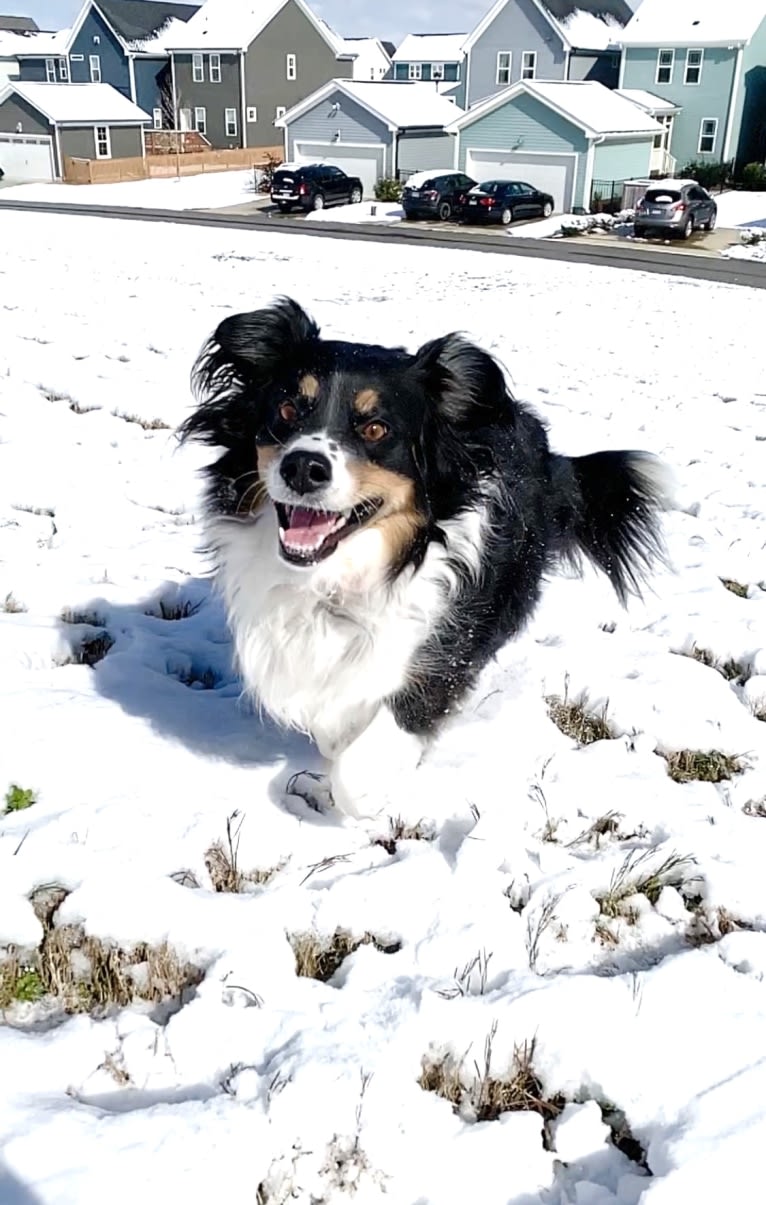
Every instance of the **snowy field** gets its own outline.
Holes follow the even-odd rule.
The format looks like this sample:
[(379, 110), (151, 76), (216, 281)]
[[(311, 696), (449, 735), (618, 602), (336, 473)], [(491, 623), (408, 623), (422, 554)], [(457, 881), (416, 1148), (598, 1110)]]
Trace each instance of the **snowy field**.
[[(148, 1202), (445, 1205), (681, 1205), (758, 1199), (766, 1141), (766, 723), (766, 520), (766, 394), (760, 357), (766, 293), (710, 283), (473, 253), (146, 225), (4, 213), (0, 361), (0, 794), (12, 808), (0, 821), (0, 1200), (3, 1205), (120, 1205)], [(664, 456), (678, 475), (677, 505), (666, 521), (671, 566), (626, 613), (598, 578), (552, 580), (533, 626), (488, 670), (464, 713), (431, 752), (398, 819), (361, 822), (313, 813), (285, 790), (291, 772), (319, 767), (309, 743), (271, 728), (241, 704), (226, 631), (199, 549), (199, 450), (176, 451), (172, 429), (188, 411), (187, 371), (203, 339), (226, 313), (263, 304), (279, 293), (295, 295), (332, 336), (415, 345), (457, 326), (503, 357), (516, 391), (547, 419), (555, 447), (575, 455), (604, 447), (644, 447)]]

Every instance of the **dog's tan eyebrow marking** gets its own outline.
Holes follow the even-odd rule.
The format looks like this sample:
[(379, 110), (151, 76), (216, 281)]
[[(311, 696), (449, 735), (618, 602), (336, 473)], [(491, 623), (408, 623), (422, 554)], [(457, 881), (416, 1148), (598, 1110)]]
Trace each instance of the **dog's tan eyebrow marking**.
[(354, 399), (353, 406), (357, 414), (364, 416), (374, 413), (379, 403), (379, 396), (376, 390), (368, 388), (358, 392)]
[(319, 380), (312, 374), (307, 374), (299, 380), (299, 386), (301, 394), (305, 397), (312, 400), (316, 398), (319, 391)]

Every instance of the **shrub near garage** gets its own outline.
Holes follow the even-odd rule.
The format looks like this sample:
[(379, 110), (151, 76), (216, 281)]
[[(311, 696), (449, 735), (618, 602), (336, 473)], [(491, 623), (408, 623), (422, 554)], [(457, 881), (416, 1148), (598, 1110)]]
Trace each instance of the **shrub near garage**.
[(401, 200), (402, 190), (402, 185), (400, 181), (392, 178), (384, 178), (377, 181), (375, 185), (374, 192), (376, 200), (383, 202), (395, 202)]

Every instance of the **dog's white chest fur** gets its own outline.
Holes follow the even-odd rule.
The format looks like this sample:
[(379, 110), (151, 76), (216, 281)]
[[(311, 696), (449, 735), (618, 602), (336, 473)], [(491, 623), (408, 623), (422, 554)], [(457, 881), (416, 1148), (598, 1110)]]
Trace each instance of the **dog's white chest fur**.
[[(373, 529), (357, 533), (344, 542), (329, 559), (310, 569), (291, 567), (279, 557), (276, 517), (269, 506), (253, 524), (219, 520), (212, 533), (218, 549), (219, 580), (235, 642), (238, 664), (246, 688), (277, 721), (311, 735), (325, 757), (336, 758), (370, 723), (382, 702), (404, 686), (414, 653), (428, 638), (444, 611), (457, 582), (443, 546), (432, 544), (418, 572), (407, 568), (393, 584), (384, 583), (386, 565), (379, 534)], [(447, 548), (474, 569), (481, 516), (475, 511), (449, 523)]]

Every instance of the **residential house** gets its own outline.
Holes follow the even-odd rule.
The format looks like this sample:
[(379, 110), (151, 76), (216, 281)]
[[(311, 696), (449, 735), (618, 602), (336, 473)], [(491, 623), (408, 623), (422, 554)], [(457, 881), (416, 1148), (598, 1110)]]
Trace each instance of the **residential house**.
[(276, 120), (334, 78), (353, 78), (355, 56), (345, 43), (302, 0), (209, 0), (170, 44), (174, 96), (179, 128), (193, 128), (203, 132), (214, 147), (272, 147), (281, 141), (281, 132), (275, 129)]
[(64, 158), (108, 159), (142, 156), (144, 152), (143, 130), (151, 122), (149, 115), (108, 84), (81, 84), (10, 81), (0, 93), (0, 164), (9, 180), (51, 180), (63, 176)]
[(378, 81), (387, 77), (391, 70), (392, 60), (383, 43), (377, 38), (368, 37), (364, 38), (342, 38), (346, 53), (352, 58), (352, 73), (351, 78), (362, 81)]
[(461, 80), (461, 67), (463, 59), (462, 47), (466, 37), (465, 33), (445, 34), (411, 34), (407, 36), (392, 56), (391, 78), (397, 80), (426, 81), (457, 83)]
[(35, 20), (28, 16), (0, 15), (0, 32), (26, 33), (39, 32), (39, 29)]
[(155, 128), (172, 126), (174, 118), (169, 58), (164, 42), (199, 10), (197, 5), (168, 3), (163, 0), (85, 0), (72, 28), (57, 36), (57, 46), (47, 48), (36, 39), (31, 41), (27, 52), (19, 59), (21, 80), (35, 82), (108, 83), (152, 115)]
[(692, 162), (733, 163), (736, 171), (751, 161), (763, 162), (766, 157), (766, 6), (762, 0), (671, 0), (645, 0), (621, 34), (622, 55), (620, 88), (642, 90), (672, 104), (675, 109), (668, 122), (667, 149), (679, 171)]
[(465, 67), (465, 95), (457, 100), (467, 108), (519, 81), (540, 80), (583, 80), (599, 82), (611, 88), (618, 86), (620, 49), (616, 43), (633, 13), (626, 0), (497, 0), (464, 41)]
[(519, 81), (457, 117), (448, 130), (456, 135), (454, 167), (479, 181), (495, 178), (516, 178), (552, 195), (557, 210), (566, 212), (575, 207), (589, 208), (596, 195), (620, 195), (613, 183), (647, 175), (655, 136), (661, 130), (657, 122), (633, 103), (596, 81), (528, 81)]
[(284, 131), (284, 153), (286, 161), (296, 164), (327, 161), (362, 179), (365, 195), (372, 195), (377, 179), (383, 177), (405, 177), (419, 170), (451, 167), (454, 159), (454, 137), (445, 130), (460, 111), (430, 83), (384, 81), (368, 82), (335, 78), (277, 120), (277, 126)]

